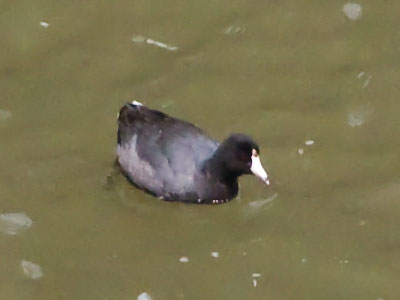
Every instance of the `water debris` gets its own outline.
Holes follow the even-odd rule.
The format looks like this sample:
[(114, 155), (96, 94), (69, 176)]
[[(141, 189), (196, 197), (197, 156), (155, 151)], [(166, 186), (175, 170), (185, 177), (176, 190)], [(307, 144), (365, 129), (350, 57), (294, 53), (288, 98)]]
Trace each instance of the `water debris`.
[(314, 144), (316, 142), (313, 140), (306, 140), (305, 143), (306, 146), (310, 146)]
[(276, 193), (266, 199), (251, 201), (248, 205), (253, 208), (257, 208), (256, 209), (260, 208), (265, 205), (271, 202), (278, 197), (278, 193)]
[(12, 117), (12, 113), (8, 111), (4, 110), (1, 110), (0, 108), (0, 121), (5, 121), (11, 118)]
[(339, 263), (342, 264), (348, 264), (349, 262), (349, 260), (340, 260)]
[(140, 35), (136, 35), (130, 40), (135, 43), (145, 43), (151, 45), (157, 46), (157, 47), (165, 49), (171, 51), (177, 51), (178, 49), (178, 47), (174, 46), (158, 41), (148, 38), (145, 37)]
[(362, 220), (359, 222), (359, 226), (365, 226), (366, 225), (366, 221)]
[(36, 264), (26, 260), (22, 260), (20, 265), (25, 275), (30, 278), (35, 280), (41, 278), (43, 275), (42, 271), (40, 266)]
[(261, 277), (261, 273), (252, 273), (252, 277), (254, 278), (258, 278)]
[(309, 260), (306, 258), (302, 258), (301, 261), (303, 263), (305, 263)]
[(187, 257), (183, 257), (179, 258), (179, 261), (183, 263), (188, 263), (189, 262), (189, 258)]
[(233, 25), (231, 25), (225, 29), (224, 33), (228, 35), (231, 35), (243, 33), (246, 31), (246, 28), (244, 27)]
[(149, 294), (148, 294), (145, 292), (141, 293), (137, 298), (137, 300), (152, 300), (152, 299)]
[(253, 287), (257, 287), (258, 282), (256, 281), (258, 280), (254, 279), (252, 280), (253, 286)]
[(219, 252), (215, 251), (214, 251), (212, 253), (211, 251), (211, 256), (215, 258), (219, 258)]
[(27, 229), (32, 226), (32, 220), (24, 213), (8, 213), (4, 214), (0, 214), (0, 232), (2, 232), (9, 235), (14, 235)]
[(46, 21), (42, 21), (38, 24), (41, 24), (39, 25), (45, 28), (48, 28), (49, 27), (49, 23), (45, 22)]
[(304, 149), (303, 148), (299, 148), (298, 151), (298, 152), (299, 155), (303, 155), (304, 153)]
[(353, 20), (353, 21), (361, 18), (362, 16), (362, 8), (360, 4), (352, 2), (347, 2), (349, 3), (344, 4), (343, 9), (342, 9), (344, 14), (351, 20)]

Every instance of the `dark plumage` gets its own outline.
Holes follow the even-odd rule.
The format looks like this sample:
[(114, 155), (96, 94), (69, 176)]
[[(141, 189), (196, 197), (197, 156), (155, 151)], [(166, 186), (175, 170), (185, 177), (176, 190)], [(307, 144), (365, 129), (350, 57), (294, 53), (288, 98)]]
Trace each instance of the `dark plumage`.
[(200, 203), (223, 203), (230, 200), (238, 194), (238, 184), (237, 179), (240, 175), (254, 173), (260, 177), (265, 183), (270, 184), (267, 175), (262, 167), (258, 157), (259, 147), (250, 137), (242, 134), (234, 134), (230, 136), (221, 144), (207, 136), (203, 131), (192, 124), (169, 116), (161, 112), (150, 109), (135, 101), (122, 107), (118, 117), (118, 132), (117, 161), (124, 175), (138, 187), (164, 200)]

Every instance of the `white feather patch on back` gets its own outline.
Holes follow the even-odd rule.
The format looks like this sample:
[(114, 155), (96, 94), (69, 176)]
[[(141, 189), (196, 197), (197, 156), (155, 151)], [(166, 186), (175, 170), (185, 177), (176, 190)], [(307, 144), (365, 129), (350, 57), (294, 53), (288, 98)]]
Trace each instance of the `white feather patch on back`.
[(133, 105), (142, 106), (144, 105), (140, 102), (135, 100), (134, 100), (132, 102)]

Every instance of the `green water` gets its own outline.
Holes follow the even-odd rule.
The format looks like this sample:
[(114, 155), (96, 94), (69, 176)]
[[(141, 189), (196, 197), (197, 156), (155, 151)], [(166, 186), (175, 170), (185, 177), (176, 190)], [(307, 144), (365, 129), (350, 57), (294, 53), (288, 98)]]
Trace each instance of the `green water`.
[[(24, 212), (33, 222), (31, 227), (12, 236), (0, 231), (0, 299), (112, 299), (132, 300), (145, 291), (155, 300), (195, 299), (356, 300), (400, 299), (400, 175), (399, 87), (400, 73), (400, 1), (360, 1), (362, 15), (356, 20), (349, 19), (343, 12), (344, 1), (291, 0), (275, 1), (17, 1), (3, 0), (0, 4), (0, 138), (0, 213)], [(220, 140), (233, 131), (251, 134), (260, 144), (261, 158), (271, 177), (272, 187), (268, 188), (251, 176), (241, 178), (240, 197), (225, 205), (202, 206), (165, 203), (133, 188), (123, 177), (112, 175), (116, 134), (116, 114), (121, 104), (134, 99), (194, 123)], [(25, 275), (20, 265), (23, 259), (40, 265), (43, 276), (35, 280)], [(178, 49), (165, 48), (140, 40), (140, 36), (167, 44)], [(180, 257), (188, 257), (189, 263), (179, 262)], [(306, 140), (314, 140), (314, 145), (305, 146)], [(40, 25), (41, 20), (50, 24), (47, 28)], [(212, 257), (210, 252), (218, 252), (219, 257)]]

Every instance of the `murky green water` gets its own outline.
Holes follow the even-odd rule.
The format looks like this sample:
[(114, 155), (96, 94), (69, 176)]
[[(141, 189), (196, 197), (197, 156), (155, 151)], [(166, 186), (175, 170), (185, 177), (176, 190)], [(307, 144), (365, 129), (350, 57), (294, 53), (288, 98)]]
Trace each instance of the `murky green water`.
[[(277, 300), (344, 299), (400, 299), (400, 175), (399, 87), (400, 71), (400, 1), (359, 1), (363, 12), (353, 21), (343, 13), (343, 1), (95, 1), (2, 1), (0, 14), (1, 45), (0, 50), (0, 213), (25, 213), (34, 222), (13, 236), (0, 231), (0, 299), (135, 299), (145, 291), (154, 299), (273, 299)], [(121, 176), (106, 180), (112, 172), (116, 135), (116, 114), (122, 103), (133, 99), (191, 121), (219, 139), (237, 131), (251, 134), (260, 143), (263, 162), (267, 167), (273, 182), (272, 188), (267, 188), (254, 178), (242, 178), (240, 197), (224, 206), (196, 206), (162, 202), (134, 189)], [(34, 280), (25, 274), (20, 264), (24, 259), (41, 267), (42, 277)], [(314, 145), (305, 145), (306, 140), (314, 140)], [(185, 256), (190, 262), (179, 262)]]

